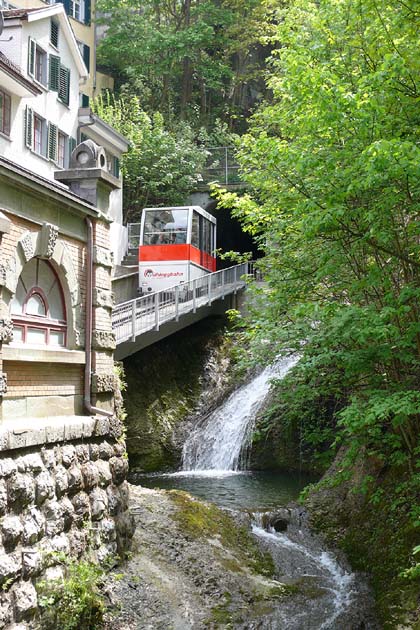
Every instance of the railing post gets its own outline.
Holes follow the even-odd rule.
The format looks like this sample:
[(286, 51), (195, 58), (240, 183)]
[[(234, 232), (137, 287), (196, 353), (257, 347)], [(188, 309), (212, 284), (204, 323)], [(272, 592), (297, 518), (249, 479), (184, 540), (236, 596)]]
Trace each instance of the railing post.
[(193, 292), (193, 313), (196, 313), (196, 293), (197, 283), (195, 278), (192, 282)]
[(229, 148), (225, 147), (225, 185), (228, 185), (228, 149)]
[(211, 297), (211, 289), (212, 273), (208, 274), (208, 305), (211, 305), (212, 300)]
[(179, 320), (179, 285), (176, 285), (175, 290), (175, 321), (178, 322)]
[(222, 275), (222, 300), (226, 299), (225, 298), (226, 282), (226, 274), (227, 270), (223, 270)]
[(132, 312), (131, 316), (132, 328), (132, 332), (131, 341), (135, 343), (136, 337), (136, 299), (134, 299), (132, 305)]
[(155, 306), (155, 331), (159, 331), (159, 297), (160, 293), (156, 293), (154, 294)]
[(238, 269), (238, 265), (235, 266), (234, 275), (234, 295), (238, 294), (237, 293), (237, 289), (238, 279), (237, 275)]

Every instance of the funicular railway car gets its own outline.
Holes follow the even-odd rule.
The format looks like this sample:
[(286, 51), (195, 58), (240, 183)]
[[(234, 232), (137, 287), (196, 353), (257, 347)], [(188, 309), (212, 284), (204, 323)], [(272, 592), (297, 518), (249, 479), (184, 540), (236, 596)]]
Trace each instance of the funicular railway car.
[(142, 212), (140, 234), (139, 257), (139, 290), (141, 294), (145, 294), (167, 289), (179, 284), (186, 283), (216, 270), (215, 246), (216, 242), (216, 218), (198, 206), (184, 206), (182, 207), (146, 208)]

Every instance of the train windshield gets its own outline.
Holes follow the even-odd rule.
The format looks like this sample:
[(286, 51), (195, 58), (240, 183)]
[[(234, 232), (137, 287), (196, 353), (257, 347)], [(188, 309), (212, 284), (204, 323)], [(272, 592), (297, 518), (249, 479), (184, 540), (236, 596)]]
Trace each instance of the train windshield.
[(154, 245), (183, 244), (187, 243), (188, 213), (188, 209), (154, 209), (145, 211), (145, 215), (143, 237), (143, 245)]

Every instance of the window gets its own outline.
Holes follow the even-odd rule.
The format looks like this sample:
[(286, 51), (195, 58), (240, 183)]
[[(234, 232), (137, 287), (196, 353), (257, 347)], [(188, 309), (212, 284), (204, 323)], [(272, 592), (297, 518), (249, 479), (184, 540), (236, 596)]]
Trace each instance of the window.
[(58, 131), (57, 154), (57, 163), (59, 167), (64, 168), (67, 166), (67, 148), (68, 138), (62, 133)]
[(70, 0), (70, 15), (77, 20), (83, 22), (85, 17), (85, 5), (84, 0)]
[(90, 67), (90, 47), (82, 42), (78, 41), (77, 44), (81, 54), (84, 62), (89, 73)]
[(47, 85), (47, 53), (31, 38), (29, 38), (28, 57), (28, 74), (41, 84), (45, 86)]
[(11, 106), (11, 100), (10, 96), (0, 89), (0, 132), (6, 135), (10, 135)]
[(61, 286), (52, 265), (48, 262), (35, 257), (25, 265), (19, 279), (15, 295), (12, 302), (11, 312), (14, 328), (14, 334), (13, 341), (19, 344), (25, 344), (59, 346), (65, 346), (66, 340), (66, 321), (63, 296)]
[(143, 241), (143, 245), (166, 244), (181, 244), (187, 242), (187, 233), (188, 209), (165, 210), (167, 209), (157, 210), (147, 210), (145, 217)]
[(36, 153), (46, 156), (46, 121), (38, 116), (34, 114), (33, 121), (33, 131), (34, 141), (33, 148)]

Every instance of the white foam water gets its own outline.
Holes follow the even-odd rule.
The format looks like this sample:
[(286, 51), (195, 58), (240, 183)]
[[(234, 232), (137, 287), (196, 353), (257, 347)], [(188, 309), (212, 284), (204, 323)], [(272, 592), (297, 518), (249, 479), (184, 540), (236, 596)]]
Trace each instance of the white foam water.
[(183, 448), (183, 472), (190, 471), (200, 471), (204, 472), (215, 471), (237, 471), (245, 467), (247, 448), (251, 439), (257, 413), (269, 392), (272, 378), (283, 378), (287, 373), (298, 361), (297, 355), (281, 359), (265, 369), (251, 381), (234, 391), (225, 402), (206, 418), (205, 422), (196, 427), (186, 441)]

